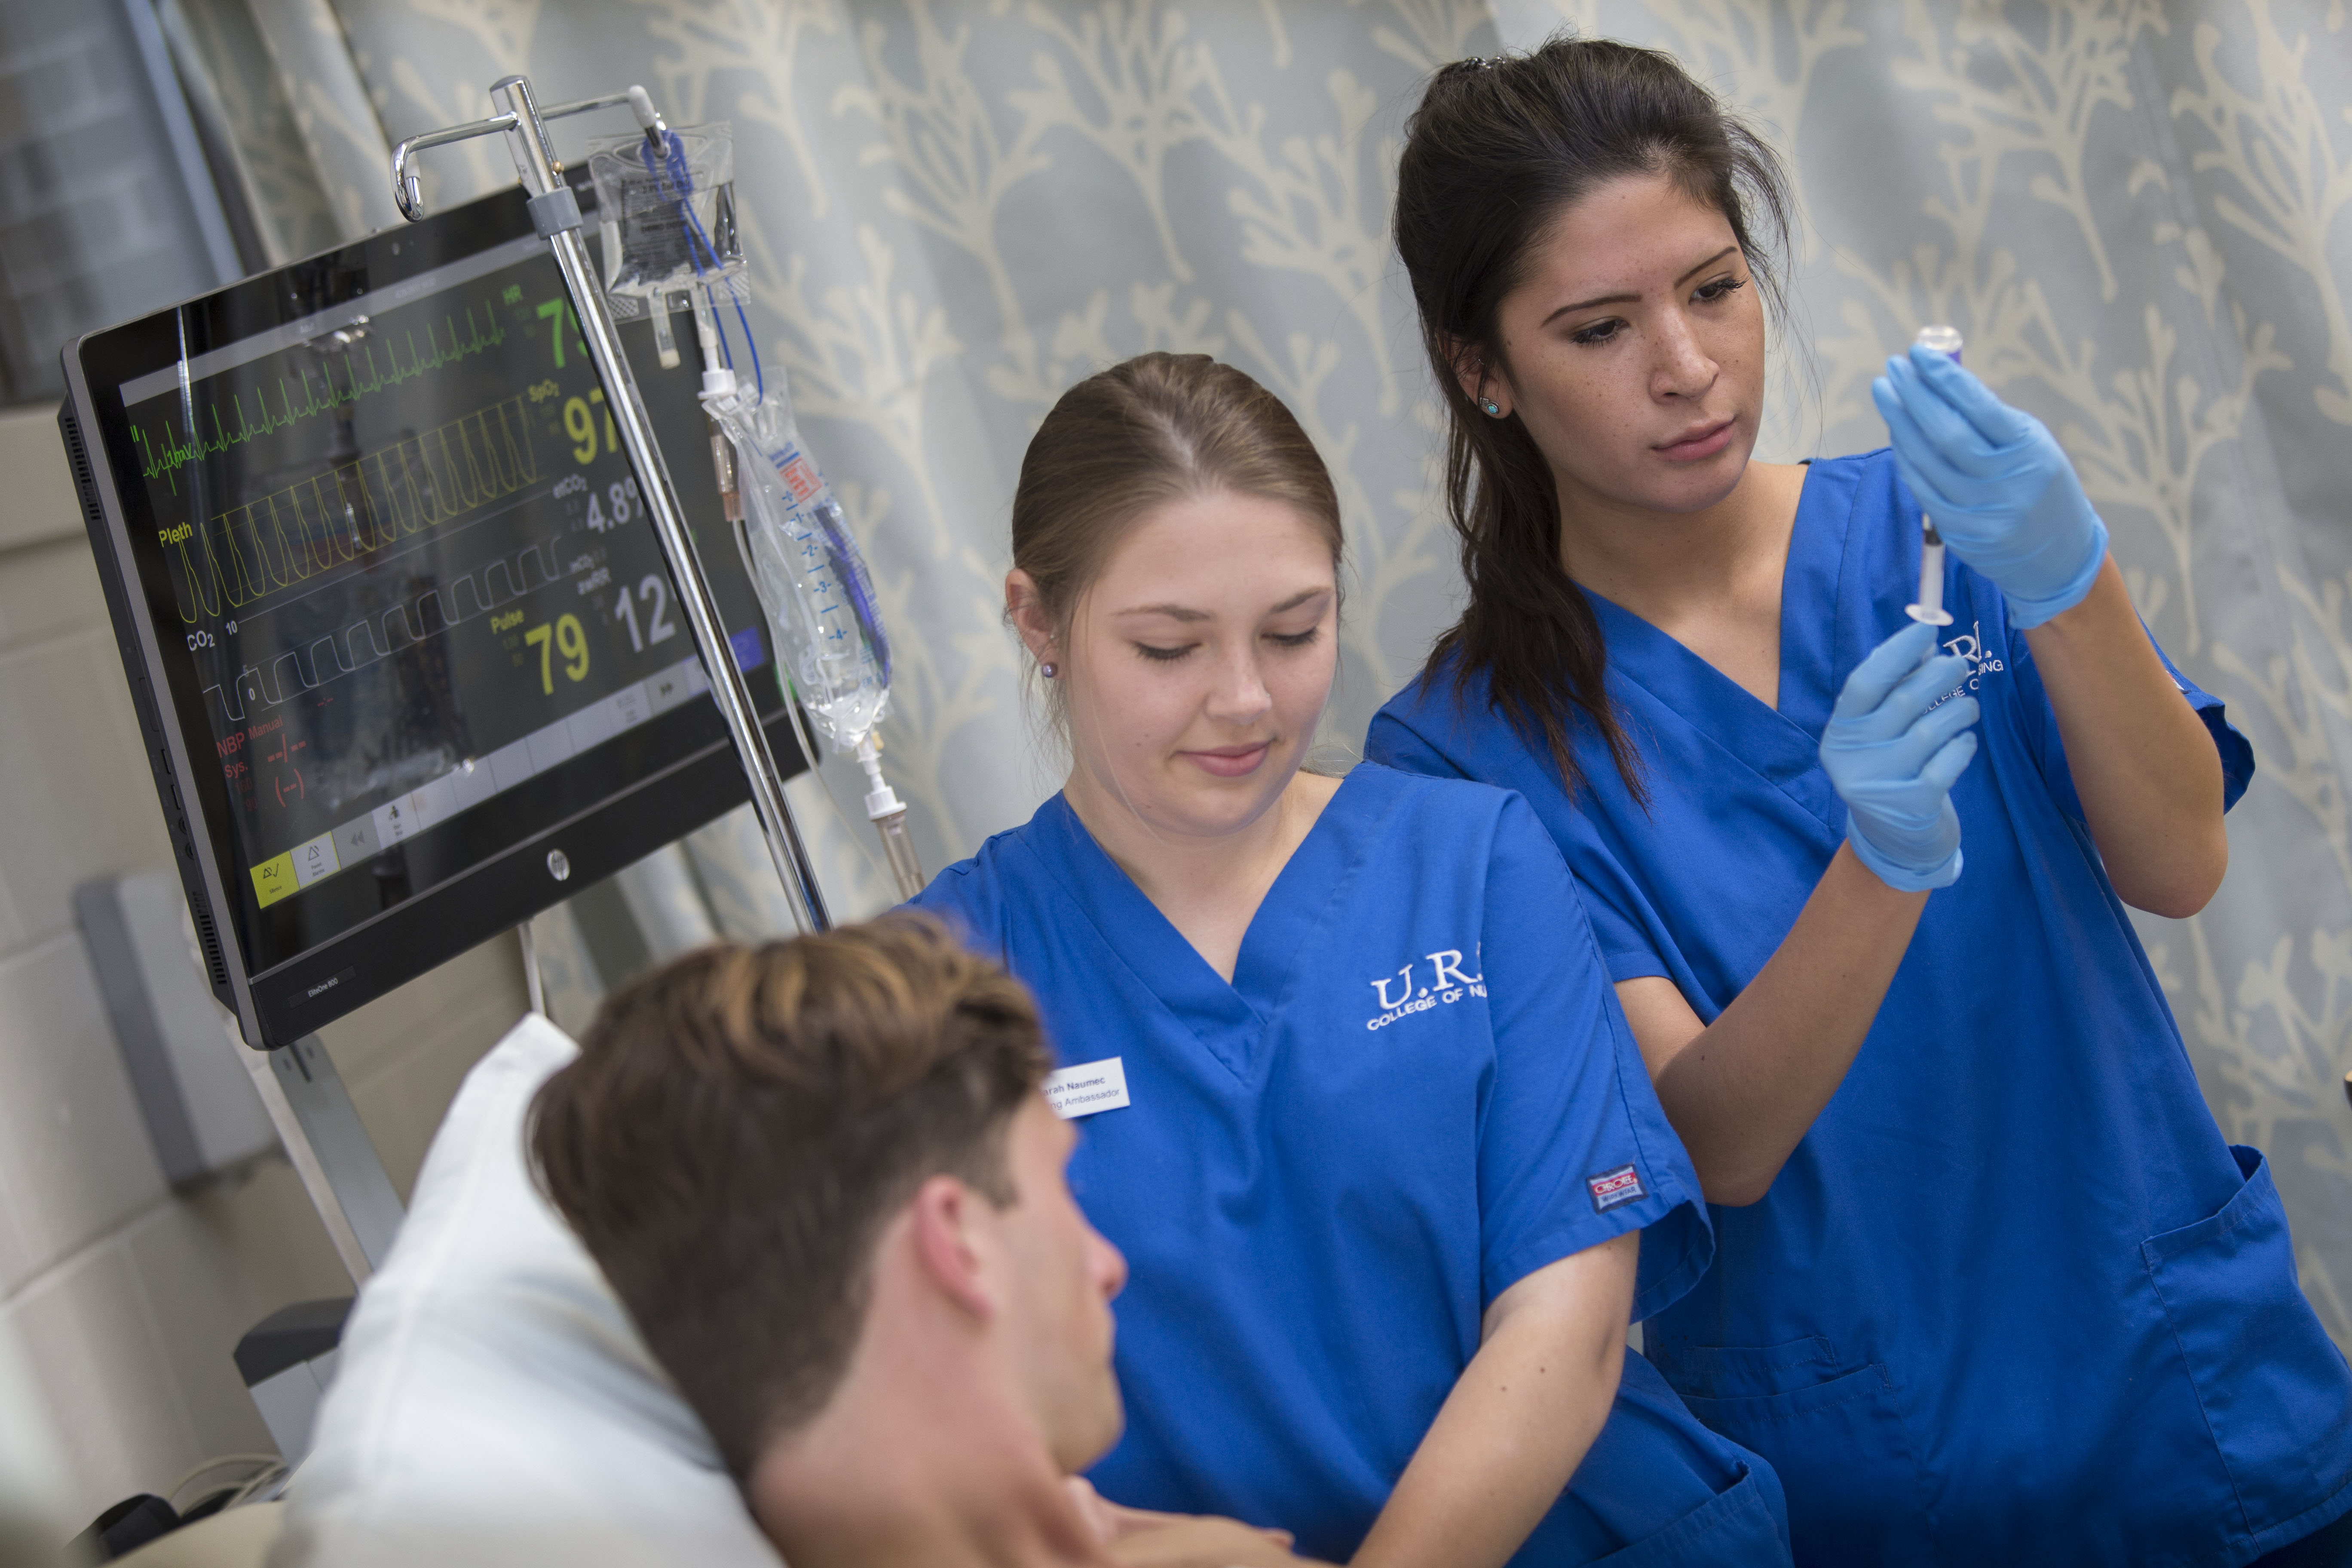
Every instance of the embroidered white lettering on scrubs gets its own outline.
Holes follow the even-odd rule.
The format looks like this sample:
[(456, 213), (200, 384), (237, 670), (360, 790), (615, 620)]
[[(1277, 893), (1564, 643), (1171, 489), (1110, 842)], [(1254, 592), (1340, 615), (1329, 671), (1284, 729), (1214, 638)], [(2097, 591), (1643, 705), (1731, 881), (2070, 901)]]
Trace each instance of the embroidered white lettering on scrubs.
[(1401, 988), (1396, 998), (1390, 995), (1391, 976), (1383, 976), (1368, 983), (1376, 993), (1381, 1012), (1366, 1021), (1366, 1030), (1377, 1031), (1413, 1014), (1461, 1001), (1465, 997), (1486, 998), (1483, 974), (1466, 974), (1462, 972), (1463, 954), (1458, 949), (1443, 949), (1425, 954), (1433, 974), (1429, 984), (1415, 989), (1416, 964), (1402, 965), (1394, 976)]
[(1972, 622), (1970, 632), (1947, 641), (1943, 646), (1947, 652), (1957, 655), (1967, 661), (1967, 670), (1959, 684), (1937, 700), (1936, 707), (1965, 691), (1979, 690), (1983, 676), (2001, 672), (2007, 668), (2006, 661), (1988, 652), (1983, 644), (1981, 619)]
[(1065, 1120), (1075, 1120), (1129, 1106), (1130, 1098), (1122, 1058), (1116, 1057), (1054, 1070), (1044, 1079), (1044, 1092), (1055, 1113)]

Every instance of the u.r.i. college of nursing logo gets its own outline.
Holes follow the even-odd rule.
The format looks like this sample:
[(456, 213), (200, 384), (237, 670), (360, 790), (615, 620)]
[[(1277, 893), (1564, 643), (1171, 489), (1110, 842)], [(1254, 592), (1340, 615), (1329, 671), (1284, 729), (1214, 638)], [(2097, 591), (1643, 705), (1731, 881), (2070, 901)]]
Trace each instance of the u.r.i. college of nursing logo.
[(1972, 622), (1970, 631), (1942, 644), (1946, 652), (1963, 658), (1968, 667), (1964, 679), (1930, 706), (1938, 706), (1965, 692), (1979, 689), (1983, 677), (2006, 670), (2005, 662), (1999, 658), (1987, 656), (1982, 644), (1980, 621)]
[[(1381, 1012), (1367, 1021), (1367, 1030), (1378, 1030), (1408, 1016), (1460, 1001), (1465, 995), (1484, 998), (1486, 993), (1482, 974), (1465, 974), (1462, 969), (1463, 954), (1459, 949), (1435, 951), (1397, 971), (1367, 983), (1377, 992)], [(1415, 982), (1424, 961), (1429, 970), (1428, 984), (1416, 986)]]

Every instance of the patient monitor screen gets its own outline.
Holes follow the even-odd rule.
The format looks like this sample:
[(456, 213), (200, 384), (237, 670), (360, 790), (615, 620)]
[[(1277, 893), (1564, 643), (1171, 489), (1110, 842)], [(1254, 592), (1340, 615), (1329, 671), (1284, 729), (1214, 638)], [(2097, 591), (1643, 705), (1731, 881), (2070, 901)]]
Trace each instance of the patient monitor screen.
[[(256, 976), (434, 889), (724, 734), (613, 415), (547, 245), (498, 200), (350, 248), (215, 298), (85, 342), (83, 363), (123, 509), (131, 578), (159, 646), (168, 699), (195, 768), (211, 770), (206, 826)], [(645, 355), (646, 396), (656, 417), (701, 539), (741, 668), (770, 665), (757, 609), (717, 510), (688, 368), (664, 374)], [(752, 683), (768, 709), (778, 703), (773, 678)], [(129, 358), (105, 397), (109, 355)]]

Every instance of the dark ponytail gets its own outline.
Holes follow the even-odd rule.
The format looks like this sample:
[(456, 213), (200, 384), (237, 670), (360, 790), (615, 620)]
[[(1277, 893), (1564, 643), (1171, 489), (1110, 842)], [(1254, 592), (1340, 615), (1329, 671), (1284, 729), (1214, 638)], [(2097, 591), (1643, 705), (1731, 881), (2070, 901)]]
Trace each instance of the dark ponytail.
[(1621, 44), (1560, 36), (1527, 56), (1453, 63), (1436, 73), (1408, 125), (1394, 206), (1394, 237), (1412, 285), (1426, 351), (1451, 417), (1444, 495), (1470, 598), (1459, 622), (1438, 639), (1427, 666), (1432, 678), (1451, 659), (1457, 700), (1483, 675), (1496, 710), (1531, 738), (1541, 736), (1571, 795), (1580, 783), (1570, 749), (1570, 724), (1578, 714), (1604, 740), (1619, 774), (1637, 797), (1644, 797), (1636, 753), (1605, 693), (1606, 644), (1591, 603), (1560, 565), (1559, 502), (1550, 466), (1518, 417), (1484, 417), (1462, 386), (1456, 366), (1466, 354), (1503, 369), (1497, 310), (1523, 276), (1528, 253), (1566, 207), (1602, 183), (1626, 175), (1664, 174), (1725, 216), (1771, 310), (1780, 309), (1779, 283), (1750, 232), (1752, 212), (1776, 248), (1785, 242), (1790, 205), (1777, 157), (1667, 54)]

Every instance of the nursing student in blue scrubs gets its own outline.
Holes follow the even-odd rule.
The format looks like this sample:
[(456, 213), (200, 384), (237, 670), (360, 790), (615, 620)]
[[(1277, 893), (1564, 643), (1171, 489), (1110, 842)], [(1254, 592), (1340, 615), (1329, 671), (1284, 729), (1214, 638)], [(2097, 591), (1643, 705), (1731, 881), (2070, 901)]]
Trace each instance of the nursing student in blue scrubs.
[(1129, 1414), (1125, 1438), (1091, 1475), (1103, 1495), (1127, 1506), (1216, 1511), (1292, 1531), (1304, 1554), (1370, 1565), (1787, 1563), (1779, 1488), (1752, 1456), (1702, 1426), (1625, 1342), (1629, 1314), (1650, 1317), (1693, 1287), (1711, 1251), (1695, 1177), (1659, 1109), (1556, 847), (1524, 802), (1502, 790), (1362, 765), (1338, 778), (1301, 769), (1335, 672), (1341, 528), (1330, 477), (1287, 409), (1242, 373), (1201, 356), (1150, 354), (1080, 383), (1047, 416), (1026, 454), (1014, 502), (1008, 605), (1072, 755), (1067, 784), (1024, 826), (994, 837), (915, 901), (960, 925), (1034, 991), (1062, 1060), (1061, 1109), (1085, 1121), (1070, 1178), (1090, 1219), (1129, 1258), (1116, 1360)]
[[(1378, 716), (1367, 751), (1392, 765), (1517, 790), (1565, 851), (1639, 1046), (1715, 1208), (1718, 1257), (1700, 1286), (1645, 1323), (1647, 1353), (1703, 1420), (1769, 1459), (1786, 1488), (1800, 1563), (2339, 1563), (2351, 1552), (2352, 1375), (2299, 1292), (2284, 1214), (2261, 1153), (2223, 1141), (2125, 908), (2185, 917), (2207, 902), (2227, 865), (2222, 815), (2252, 773), (2249, 746), (2147, 637), (2072, 468), (2046, 431), (1944, 357), (1913, 350), (1874, 387), (1894, 449), (1791, 468), (1750, 462), (1765, 383), (1765, 238), (1782, 227), (1784, 201), (1772, 157), (1667, 57), (1605, 42), (1557, 39), (1531, 56), (1446, 67), (1427, 88), (1402, 154), (1395, 230), (1453, 421), (1447, 503), (1460, 536), (1469, 603), (1419, 679)], [(1946, 628), (1914, 623), (1926, 510), (1948, 546)], [(1879, 684), (1928, 656), (1943, 654), (1860, 715), (1850, 679)]]

